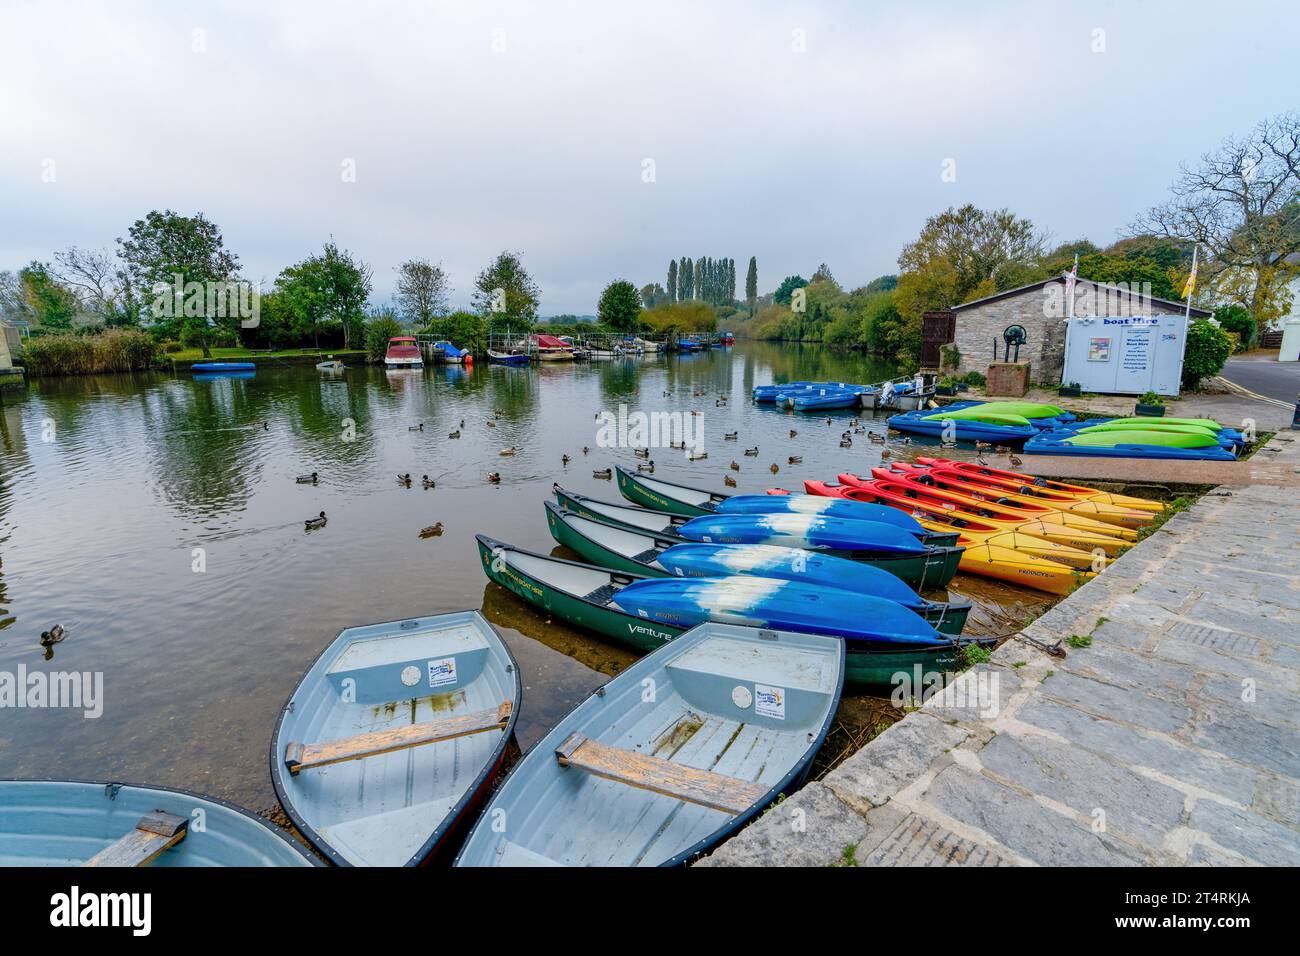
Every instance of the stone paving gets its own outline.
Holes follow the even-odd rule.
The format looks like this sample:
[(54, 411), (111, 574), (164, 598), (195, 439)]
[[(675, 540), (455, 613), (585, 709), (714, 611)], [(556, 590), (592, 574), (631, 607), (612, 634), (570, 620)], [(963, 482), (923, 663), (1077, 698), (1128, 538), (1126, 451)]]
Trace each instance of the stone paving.
[[(828, 774), (777, 805), (697, 865), (1300, 865), (1300, 495), (1274, 485), (1213, 491), (995, 651), (990, 662), (973, 668)], [(1269, 457), (1300, 468), (1300, 434), (1287, 430), (1272, 440)]]

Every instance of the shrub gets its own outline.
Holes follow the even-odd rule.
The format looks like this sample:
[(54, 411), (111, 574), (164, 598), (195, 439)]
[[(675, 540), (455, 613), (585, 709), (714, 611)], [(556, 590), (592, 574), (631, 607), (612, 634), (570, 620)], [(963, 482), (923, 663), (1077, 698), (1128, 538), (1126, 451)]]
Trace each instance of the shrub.
[(974, 387), (983, 387), (986, 383), (986, 376), (978, 371), (970, 371), (960, 377), (960, 381)]
[(386, 352), (389, 339), (402, 334), (403, 330), (399, 322), (395, 319), (387, 316), (383, 316), (372, 320), (365, 325), (364, 338), (368, 361), (377, 362), (382, 361)]
[(24, 361), (29, 374), (38, 376), (88, 374), (137, 371), (151, 368), (159, 359), (159, 349), (150, 334), (138, 329), (114, 329), (98, 335), (51, 335), (28, 341), (24, 348)]
[(1214, 317), (1227, 332), (1236, 334), (1238, 338), (1238, 343), (1236, 351), (1245, 351), (1252, 347), (1256, 342), (1258, 330), (1257, 323), (1245, 307), (1238, 305), (1231, 305), (1216, 310)]
[(959, 348), (954, 344), (940, 346), (940, 369), (948, 371), (954, 371), (960, 366), (961, 360), (961, 354)]
[(1228, 333), (1204, 320), (1198, 320), (1190, 325), (1188, 329), (1182, 377), (1184, 388), (1195, 388), (1202, 379), (1216, 375), (1220, 372), (1232, 352), (1233, 340)]
[(180, 341), (174, 340), (166, 340), (161, 343), (161, 349), (164, 354), (174, 354), (183, 350), (184, 346)]
[(1138, 400), (1139, 404), (1151, 406), (1163, 406), (1165, 403), (1164, 398), (1152, 391), (1146, 391)]

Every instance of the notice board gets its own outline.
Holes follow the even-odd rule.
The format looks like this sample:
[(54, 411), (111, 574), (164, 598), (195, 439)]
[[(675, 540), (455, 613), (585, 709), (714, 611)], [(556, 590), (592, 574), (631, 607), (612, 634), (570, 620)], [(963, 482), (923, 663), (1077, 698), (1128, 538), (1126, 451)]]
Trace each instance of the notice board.
[(1149, 390), (1161, 395), (1178, 395), (1186, 340), (1186, 318), (1180, 315), (1124, 317), (1085, 316), (1067, 320), (1067, 327), (1062, 384), (1078, 383), (1086, 392), (1141, 395)]

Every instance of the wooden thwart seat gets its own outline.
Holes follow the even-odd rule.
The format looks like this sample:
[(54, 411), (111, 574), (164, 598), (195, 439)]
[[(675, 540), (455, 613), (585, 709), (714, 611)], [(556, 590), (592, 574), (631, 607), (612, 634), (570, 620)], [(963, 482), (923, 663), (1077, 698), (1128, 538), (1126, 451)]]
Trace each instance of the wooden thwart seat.
[(85, 867), (132, 867), (143, 866), (186, 837), (188, 822), (186, 818), (156, 810), (140, 818), (133, 830), (101, 851), (85, 863)]
[(304, 770), (494, 730), (504, 730), (508, 724), (512, 707), (511, 701), (504, 701), (497, 708), (463, 714), (428, 722), (357, 735), (349, 738), (313, 744), (291, 742), (286, 746), (285, 763), (291, 774), (295, 775)]
[(560, 765), (576, 768), (604, 778), (736, 815), (745, 811), (764, 797), (770, 788), (766, 785), (676, 763), (662, 758), (606, 746), (575, 733), (565, 740), (555, 752)]

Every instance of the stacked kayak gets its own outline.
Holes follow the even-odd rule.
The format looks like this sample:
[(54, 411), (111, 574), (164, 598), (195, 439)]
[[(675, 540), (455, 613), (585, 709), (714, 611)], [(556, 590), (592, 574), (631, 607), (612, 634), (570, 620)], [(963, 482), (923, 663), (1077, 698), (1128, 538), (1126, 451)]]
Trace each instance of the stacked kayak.
[(929, 546), (944, 547), (956, 544), (954, 535), (929, 533), (912, 518), (890, 507), (843, 500), (829, 499), (814, 495), (727, 495), (642, 476), (616, 466), (617, 484), (620, 492), (626, 499), (645, 508), (692, 517), (709, 514), (760, 514), (783, 513), (814, 515), (880, 522), (897, 526), (913, 534)]
[(971, 480), (994, 489), (1008, 489), (1060, 502), (1077, 501), (1091, 501), (1154, 514), (1162, 513), (1165, 506), (1159, 501), (1105, 491), (1088, 487), (1021, 473), (972, 462), (929, 457), (917, 457), (917, 463), (924, 465), (942, 467), (962, 474)]
[(788, 407), (797, 410), (807, 411), (858, 407), (862, 395), (876, 394), (877, 388), (845, 382), (797, 382), (788, 384), (756, 386), (751, 391), (753, 401), (761, 403), (773, 402), (780, 407)]
[(1025, 453), (1119, 457), (1213, 460), (1235, 460), (1237, 451), (1246, 444), (1242, 433), (1208, 419), (1147, 417), (1097, 419), (1063, 424), (1036, 436), (1025, 447)]
[(721, 545), (698, 543), (678, 543), (678, 539), (646, 534), (578, 514), (549, 501), (545, 503), (549, 528), (556, 541), (580, 555), (583, 559), (606, 567), (654, 577), (722, 577), (745, 574), (799, 581), (810, 585), (834, 587), (895, 601), (921, 615), (942, 633), (960, 635), (970, 610), (970, 602), (946, 603), (924, 600), (898, 577), (878, 566), (789, 547), (766, 545)]
[(895, 430), (937, 437), (949, 436), (954, 440), (1018, 443), (1032, 438), (1042, 431), (1073, 420), (1074, 416), (1056, 406), (1037, 403), (1017, 402), (999, 402), (985, 403), (969, 401), (952, 403), (939, 411), (920, 409), (890, 417), (887, 424)]

